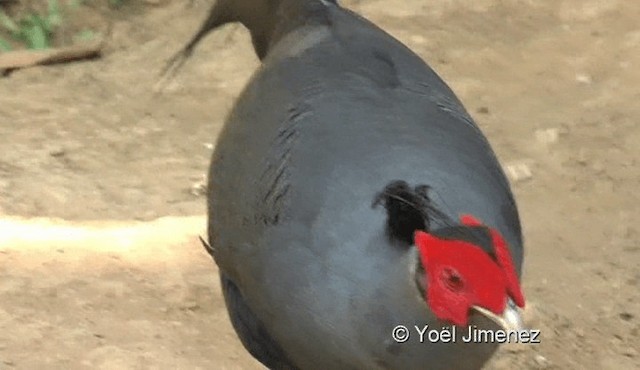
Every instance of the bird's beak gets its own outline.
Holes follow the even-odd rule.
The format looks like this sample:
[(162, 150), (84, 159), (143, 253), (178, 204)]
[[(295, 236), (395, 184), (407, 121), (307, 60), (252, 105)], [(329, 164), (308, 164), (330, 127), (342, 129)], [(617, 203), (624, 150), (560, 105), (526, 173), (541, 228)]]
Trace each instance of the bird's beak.
[(514, 330), (518, 331), (525, 330), (525, 327), (522, 319), (517, 307), (513, 301), (509, 297), (506, 307), (504, 311), (500, 316), (482, 307), (476, 306), (471, 307), (493, 321), (499, 325), (505, 330)]

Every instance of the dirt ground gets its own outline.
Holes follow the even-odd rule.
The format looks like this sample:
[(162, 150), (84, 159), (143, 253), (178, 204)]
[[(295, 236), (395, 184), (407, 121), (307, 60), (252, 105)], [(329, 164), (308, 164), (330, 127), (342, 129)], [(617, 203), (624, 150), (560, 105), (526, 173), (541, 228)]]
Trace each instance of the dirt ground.
[[(201, 188), (211, 152), (227, 111), (257, 65), (245, 30), (233, 26), (207, 38), (181, 73), (161, 91), (156, 87), (162, 65), (195, 32), (211, 2), (195, 0), (190, 8), (180, 2), (167, 0), (134, 7), (111, 19), (112, 27), (104, 57), (93, 61), (19, 70), (0, 80), (0, 369), (260, 369), (259, 365), (244, 351), (229, 325), (213, 263), (196, 240), (205, 227), (205, 201)], [(640, 2), (617, 0), (443, 0), (344, 0), (343, 4), (365, 15), (415, 50), (451, 85), (488, 136), (510, 176), (521, 212), (527, 248), (524, 276), (528, 326), (542, 330), (542, 344), (503, 347), (487, 369), (640, 369), (640, 198)]]

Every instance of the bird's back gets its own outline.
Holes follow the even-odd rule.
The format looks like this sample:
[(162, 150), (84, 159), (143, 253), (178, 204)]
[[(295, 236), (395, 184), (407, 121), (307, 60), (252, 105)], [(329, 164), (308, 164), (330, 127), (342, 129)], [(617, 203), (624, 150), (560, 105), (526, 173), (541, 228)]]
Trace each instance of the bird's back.
[[(323, 212), (345, 215), (361, 204), (363, 213), (384, 216), (370, 207), (373, 198), (386, 184), (395, 179), (402, 179), (410, 183), (425, 183), (432, 187), (432, 195), (443, 211), (454, 219), (464, 212), (472, 213), (503, 232), (510, 245), (521, 246), (520, 230), (509, 222), (518, 217), (507, 181), (488, 142), (447, 85), (417, 56), (403, 45), (367, 21), (345, 10), (336, 9), (330, 27), (303, 28), (286, 38), (273, 50), (239, 98), (219, 138), (211, 168), (211, 188), (215, 211), (220, 212), (226, 207), (247, 217), (246, 225), (256, 224), (256, 232), (294, 218), (307, 226)], [(213, 222), (223, 221), (222, 215), (215, 215)]]

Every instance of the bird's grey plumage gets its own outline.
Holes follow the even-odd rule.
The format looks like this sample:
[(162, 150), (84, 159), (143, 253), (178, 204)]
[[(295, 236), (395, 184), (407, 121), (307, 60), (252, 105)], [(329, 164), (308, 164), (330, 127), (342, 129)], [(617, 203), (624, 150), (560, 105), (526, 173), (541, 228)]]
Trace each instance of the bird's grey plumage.
[[(332, 2), (316, 0), (235, 0), (235, 4), (253, 4), (271, 12), (264, 14), (236, 14), (211, 23), (241, 22), (249, 29), (262, 64), (237, 101), (218, 140), (209, 174), (209, 235), (213, 257), (220, 268), (227, 305), (236, 331), (249, 351), (270, 368), (333, 369), (475, 369), (481, 367), (495, 349), (493, 345), (418, 343), (415, 339), (403, 344), (393, 343), (390, 330), (398, 324), (440, 327), (412, 282), (410, 271), (416, 260), (416, 250), (391, 245), (385, 233), (385, 209), (370, 207), (374, 198), (389, 182), (400, 179), (410, 184), (429, 184), (434, 204), (451, 219), (469, 212), (500, 231), (508, 242), (518, 271), (522, 260), (522, 240), (517, 210), (505, 177), (487, 141), (447, 85), (413, 52), (370, 22)], [(473, 316), (471, 324), (488, 325), (481, 317)], [(232, 6), (233, 0), (220, 0), (218, 7)]]

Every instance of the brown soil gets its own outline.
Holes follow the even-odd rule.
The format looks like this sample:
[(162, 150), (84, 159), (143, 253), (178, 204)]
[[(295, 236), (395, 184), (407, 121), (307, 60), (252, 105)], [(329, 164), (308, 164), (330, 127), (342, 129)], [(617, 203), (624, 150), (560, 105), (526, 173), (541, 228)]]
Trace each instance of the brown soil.
[[(212, 146), (232, 102), (257, 65), (245, 30), (233, 26), (207, 38), (182, 72), (161, 91), (156, 88), (160, 69), (198, 27), (209, 2), (195, 1), (190, 8), (179, 2), (160, 1), (158, 5), (141, 5), (108, 17), (113, 26), (105, 56), (95, 61), (20, 70), (0, 80), (0, 286), (0, 368), (47, 369), (183, 368), (244, 369), (261, 368), (241, 347), (228, 322), (212, 262), (195, 237), (204, 230), (205, 201), (201, 189)], [(494, 358), (488, 369), (640, 369), (640, 226), (640, 124), (640, 2), (617, 0), (478, 0), (474, 1), (352, 0), (344, 4), (364, 14), (418, 52), (449, 82), (488, 136), (510, 174), (521, 211), (527, 245), (524, 285), (529, 304), (526, 314), (529, 325), (543, 331), (540, 346), (507, 346)]]

